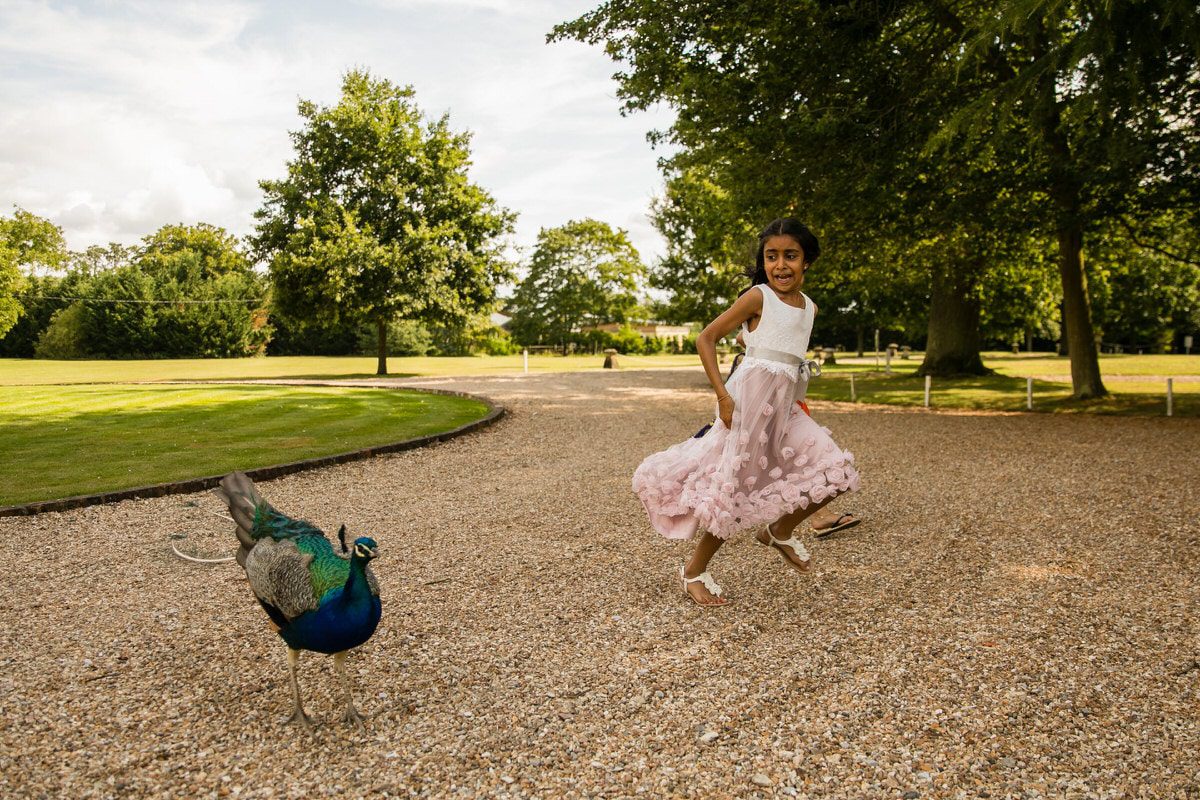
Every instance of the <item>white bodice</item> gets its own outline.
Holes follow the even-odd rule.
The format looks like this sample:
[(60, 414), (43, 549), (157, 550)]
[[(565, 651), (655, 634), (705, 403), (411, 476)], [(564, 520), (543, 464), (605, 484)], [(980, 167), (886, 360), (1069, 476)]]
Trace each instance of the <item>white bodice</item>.
[(802, 360), (806, 357), (814, 319), (813, 302), (804, 294), (805, 308), (793, 307), (782, 301), (768, 285), (758, 284), (752, 289), (758, 289), (763, 297), (761, 314), (757, 327), (752, 332), (743, 324), (743, 340), (748, 347), (760, 347), (793, 355)]

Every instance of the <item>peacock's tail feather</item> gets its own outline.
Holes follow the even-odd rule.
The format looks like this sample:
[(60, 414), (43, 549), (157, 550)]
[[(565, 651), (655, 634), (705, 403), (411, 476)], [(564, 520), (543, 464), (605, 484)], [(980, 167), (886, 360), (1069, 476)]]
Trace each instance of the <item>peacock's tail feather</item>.
[(236, 525), (235, 531), (240, 545), (236, 557), (239, 564), (244, 567), (246, 557), (255, 544), (253, 532), (259, 507), (265, 503), (251, 479), (242, 472), (234, 472), (222, 479), (218, 487), (212, 492), (225, 502)]
[(315, 538), (325, 542), (327, 548), (332, 554), (332, 547), (321, 530), (306, 520), (293, 518), (279, 512), (265, 501), (260, 501), (254, 510), (251, 535), (254, 540), (269, 537), (278, 541), (295, 538), (298, 542), (306, 538)]

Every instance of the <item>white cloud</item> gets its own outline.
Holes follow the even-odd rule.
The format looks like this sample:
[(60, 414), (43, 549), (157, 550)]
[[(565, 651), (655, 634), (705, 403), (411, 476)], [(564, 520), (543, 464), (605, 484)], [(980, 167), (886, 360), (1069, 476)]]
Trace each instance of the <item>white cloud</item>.
[(416, 90), (418, 103), (430, 116), (449, 112), (452, 128), (472, 130), (473, 178), (519, 215), (517, 244), (531, 245), (539, 229), (590, 215), (628, 229), (644, 256), (661, 254), (662, 243), (645, 218), (650, 198), (662, 184), (644, 132), (668, 124), (666, 115), (620, 116), (612, 65), (599, 50), (571, 42), (546, 45), (543, 38), (553, 25), (590, 9), (592, 0), (392, 0), (311, 6), (277, 2), (58, 4), (13, 0), (0, 4), (0, 61), (13, 65), (0, 88), (0, 214), (16, 203), (63, 226), (72, 248), (110, 241), (132, 242), (168, 223), (206, 221), (242, 234), (250, 232), (261, 197), (257, 180), (279, 176), (292, 152), (288, 132), (299, 125), (297, 99), (335, 103), (342, 73), (358, 65)]

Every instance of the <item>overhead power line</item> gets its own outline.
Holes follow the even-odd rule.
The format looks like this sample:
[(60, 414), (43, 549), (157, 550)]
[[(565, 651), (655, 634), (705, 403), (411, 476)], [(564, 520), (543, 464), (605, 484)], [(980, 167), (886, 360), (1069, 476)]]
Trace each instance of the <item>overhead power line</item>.
[(121, 299), (71, 296), (36, 295), (15, 295), (21, 299), (32, 299), (78, 301), (102, 303), (122, 304), (163, 304), (167, 305), (190, 304), (237, 304), (256, 303), (261, 301), (253, 298), (245, 299), (194, 299), (186, 298), (170, 300), (162, 299)]

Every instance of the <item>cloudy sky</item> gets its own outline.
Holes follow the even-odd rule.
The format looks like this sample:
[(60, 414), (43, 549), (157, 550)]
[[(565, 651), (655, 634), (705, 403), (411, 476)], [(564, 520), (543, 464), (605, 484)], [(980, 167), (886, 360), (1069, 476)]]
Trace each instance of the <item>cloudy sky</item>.
[(612, 64), (597, 47), (543, 41), (550, 28), (597, 5), (599, 0), (213, 0), (202, 2), (45, 2), (0, 0), (0, 214), (8, 215), (15, 204), (60, 224), (72, 249), (110, 241), (132, 243), (167, 223), (210, 222), (238, 234), (248, 233), (261, 198), (257, 181), (282, 175), (291, 151), (288, 131), (298, 127), (297, 99), (335, 104), (342, 74), (355, 66), (415, 89), (418, 105), (431, 117), (448, 111), (452, 128), (473, 132), (471, 177), (519, 215), (514, 245), (528, 249), (539, 229), (590, 216), (626, 229), (647, 260), (662, 254), (664, 245), (646, 218), (649, 201), (663, 185), (645, 132), (670, 124), (666, 111), (620, 117)]

